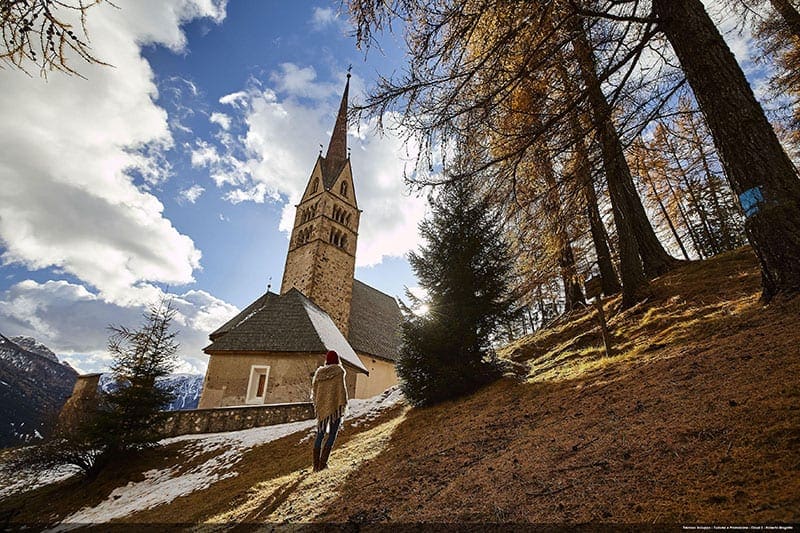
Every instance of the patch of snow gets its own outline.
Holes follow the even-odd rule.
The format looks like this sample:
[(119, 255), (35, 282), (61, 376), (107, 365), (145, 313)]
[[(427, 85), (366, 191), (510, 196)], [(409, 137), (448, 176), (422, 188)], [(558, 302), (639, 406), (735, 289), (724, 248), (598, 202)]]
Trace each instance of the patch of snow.
[(74, 475), (80, 471), (78, 467), (71, 465), (63, 465), (52, 469), (46, 470), (15, 469), (13, 472), (5, 468), (0, 463), (0, 499), (8, 495), (20, 492), (26, 492), (44, 486), (64, 480)]
[(162, 444), (185, 442), (190, 444), (181, 453), (186, 462), (195, 457), (217, 451), (222, 452), (207, 461), (184, 472), (179, 472), (180, 465), (161, 470), (151, 470), (144, 473), (145, 479), (139, 482), (131, 482), (114, 490), (105, 501), (93, 507), (86, 507), (63, 520), (61, 526), (53, 531), (65, 531), (83, 526), (87, 523), (102, 523), (163, 504), (169, 503), (177, 498), (208, 487), (217, 481), (239, 475), (233, 468), (248, 449), (314, 426), (313, 419), (298, 422), (232, 432), (212, 434), (186, 435), (162, 440)]
[(373, 420), (379, 416), (382, 411), (394, 406), (403, 400), (404, 397), (399, 386), (395, 385), (382, 393), (371, 398), (365, 399), (353, 399), (348, 402), (347, 419), (360, 419), (353, 424), (353, 427), (357, 427), (362, 423)]
[(10, 337), (11, 341), (23, 349), (46, 358), (54, 362), (59, 362), (59, 361), (55, 353), (46, 346), (35, 339), (31, 337), (21, 336)]
[[(365, 399), (353, 399), (349, 400), (345, 416), (345, 420), (354, 420), (351, 427), (357, 427), (366, 422), (372, 421), (380, 415), (382, 411), (394, 406), (403, 401), (404, 397), (400, 388), (396, 385), (373, 397)], [(314, 427), (300, 442), (307, 442), (314, 438), (316, 434), (316, 430)]]
[[(195, 457), (219, 452), (203, 463), (184, 471), (179, 464), (163, 469), (155, 469), (144, 473), (144, 480), (116, 488), (104, 501), (93, 507), (85, 507), (65, 519), (54, 531), (66, 531), (81, 527), (88, 523), (103, 523), (124, 517), (136, 512), (168, 503), (179, 497), (204, 489), (221, 480), (239, 475), (234, 467), (241, 459), (244, 453), (252, 448), (298, 432), (314, 434), (315, 420), (303, 421), (225, 433), (185, 435), (162, 440), (161, 444), (186, 443), (181, 455), (184, 461), (189, 462)], [(355, 426), (375, 418), (384, 410), (396, 405), (403, 397), (398, 387), (393, 387), (370, 399), (349, 401), (347, 419), (356, 419)]]

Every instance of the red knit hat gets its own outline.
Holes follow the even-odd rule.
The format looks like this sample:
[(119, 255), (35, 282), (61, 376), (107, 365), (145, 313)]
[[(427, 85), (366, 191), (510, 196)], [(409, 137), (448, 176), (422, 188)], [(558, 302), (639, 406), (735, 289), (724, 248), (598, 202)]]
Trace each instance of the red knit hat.
[(327, 352), (326, 357), (326, 365), (339, 364), (339, 357), (336, 351), (331, 350)]

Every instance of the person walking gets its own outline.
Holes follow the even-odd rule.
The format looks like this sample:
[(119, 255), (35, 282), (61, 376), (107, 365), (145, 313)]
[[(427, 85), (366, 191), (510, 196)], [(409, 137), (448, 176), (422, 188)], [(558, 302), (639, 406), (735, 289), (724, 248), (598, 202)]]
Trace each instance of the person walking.
[[(344, 414), (348, 399), (345, 381), (345, 370), (341, 364), (337, 352), (331, 350), (326, 353), (326, 364), (316, 370), (312, 380), (312, 401), (314, 406), (317, 423), (317, 433), (314, 445), (313, 470), (316, 472), (327, 468), (327, 462)], [(326, 432), (328, 436), (323, 447)]]

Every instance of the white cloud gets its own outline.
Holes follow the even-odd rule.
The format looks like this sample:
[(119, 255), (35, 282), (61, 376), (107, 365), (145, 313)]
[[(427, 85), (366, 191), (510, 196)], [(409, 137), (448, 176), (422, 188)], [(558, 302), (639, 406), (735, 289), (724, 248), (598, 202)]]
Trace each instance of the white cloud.
[[(333, 125), (343, 84), (335, 88), (335, 84), (318, 82), (313, 69), (284, 63), (280, 71), (269, 76), (275, 87), (263, 87), (253, 80), (247, 89), (225, 97), (219, 101), (229, 105), (233, 123), (240, 124), (245, 133), (239, 137), (225, 136), (223, 155), (215, 147), (212, 155), (197, 154), (196, 160), (209, 168), (211, 176), (223, 191), (223, 198), (233, 203), (246, 201), (263, 202), (268, 199), (284, 202), (279, 229), (288, 233), (292, 229), (296, 204), (304, 189), (321, 145), (327, 146)], [(403, 179), (404, 173), (413, 171), (417, 153), (396, 135), (378, 136), (375, 119), (348, 130), (349, 142), (354, 154), (352, 160), (357, 200), (363, 213), (359, 230), (357, 266), (377, 265), (387, 256), (400, 257), (418, 244), (417, 225), (425, 213), (425, 199), (407, 196)], [(362, 87), (361, 80), (354, 76), (351, 80), (351, 96)], [(197, 148), (205, 154), (213, 145), (200, 141)], [(396, 124), (395, 117), (388, 115), (383, 119), (390, 128)], [(301, 101), (296, 97), (307, 97), (311, 101)], [(237, 158), (236, 152), (246, 155)]]
[(247, 102), (247, 92), (243, 91), (239, 91), (224, 96), (219, 99), (219, 103), (226, 105), (231, 105), (237, 108)]
[[(17, 335), (32, 336), (49, 347), (78, 370), (82, 372), (106, 371), (111, 360), (106, 349), (109, 332), (106, 327), (112, 324), (136, 328), (141, 324), (146, 310), (144, 305), (123, 306), (107, 302), (81, 285), (61, 280), (42, 283), (26, 280), (12, 286), (2, 296), (0, 303), (0, 332), (8, 336)], [(180, 295), (172, 294), (168, 295), (177, 311), (174, 326), (179, 333), (178, 340), (181, 346), (179, 353), (180, 363), (179, 372), (204, 373), (207, 360), (201, 349), (208, 344), (208, 334), (229, 319), (237, 312), (237, 308), (203, 291), (192, 290)], [(165, 295), (158, 291), (153, 301)]]
[(232, 204), (236, 204), (247, 201), (252, 201), (256, 203), (264, 203), (268, 191), (266, 183), (257, 183), (246, 189), (237, 188), (230, 191), (223, 196), (224, 199), (231, 202)]
[(223, 113), (213, 112), (210, 117), (210, 122), (214, 123), (220, 126), (224, 130), (229, 130), (230, 128), (231, 121), (230, 117)]
[(184, 200), (194, 204), (197, 200), (202, 195), (205, 190), (203, 187), (198, 184), (195, 184), (190, 187), (179, 192), (179, 197)]
[(53, 267), (73, 275), (97, 289), (99, 298), (122, 305), (146, 301), (158, 290), (151, 283), (184, 284), (193, 281), (193, 270), (200, 267), (200, 254), (189, 237), (178, 232), (163, 214), (163, 204), (142, 186), (137, 187), (134, 176), (141, 176), (146, 187), (162, 182), (169, 170), (163, 163), (163, 151), (172, 145), (167, 113), (152, 102), (158, 94), (152, 70), (141, 54), (141, 47), (155, 42), (180, 52), (187, 42), (180, 24), (203, 15), (219, 22), (224, 16), (226, 2), (207, 0), (139, 0), (118, 2), (119, 9), (102, 4), (92, 9), (86, 22), (95, 54), (115, 67), (86, 65), (73, 58), (73, 63), (88, 80), (52, 73), (46, 82), (12, 69), (3, 70), (3, 93), (14, 96), (0, 100), (0, 115), (14, 128), (0, 128), (0, 142), (4, 153), (0, 174), (0, 240), (4, 248), (1, 260), (34, 269)]
[(338, 13), (332, 7), (325, 8), (315, 7), (312, 12), (311, 18), (309, 22), (314, 31), (321, 31), (329, 27), (335, 27), (339, 31), (343, 33), (349, 28), (348, 22), (340, 18)]
[(311, 66), (301, 68), (292, 63), (281, 63), (279, 72), (274, 72), (270, 74), (270, 80), (274, 83), (277, 91), (283, 93), (293, 96), (306, 97), (319, 100), (335, 95), (341, 90), (341, 87), (332, 83), (322, 83), (316, 80), (317, 76), (315, 69)]
[(191, 163), (193, 167), (207, 167), (217, 163), (221, 160), (221, 158), (215, 146), (201, 140), (196, 140), (196, 148), (191, 150)]

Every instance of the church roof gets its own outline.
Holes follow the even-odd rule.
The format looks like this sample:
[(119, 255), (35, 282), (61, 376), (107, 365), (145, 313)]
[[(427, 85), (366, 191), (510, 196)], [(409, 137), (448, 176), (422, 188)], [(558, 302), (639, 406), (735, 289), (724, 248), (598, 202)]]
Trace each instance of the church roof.
[(212, 343), (203, 350), (207, 353), (218, 352), (309, 352), (323, 353), (329, 350), (335, 350), (343, 361), (364, 373), (369, 373), (348, 342), (327, 314), (299, 291), (293, 288), (283, 295), (268, 292), (260, 297), (241, 312), (210, 335)]
[(347, 159), (347, 117), (349, 88), (350, 74), (348, 73), (346, 82), (336, 120), (325, 158), (328, 159), (338, 159), (343, 160)]
[(350, 74), (348, 72), (346, 83), (338, 111), (336, 120), (326, 154), (322, 159), (323, 183), (326, 190), (331, 189), (344, 167), (348, 159), (347, 148), (347, 116)]
[(357, 280), (354, 280), (353, 287), (349, 327), (349, 340), (351, 345), (356, 351), (395, 361), (399, 352), (400, 340), (400, 325), (402, 321), (402, 316), (396, 300), (392, 297)]

